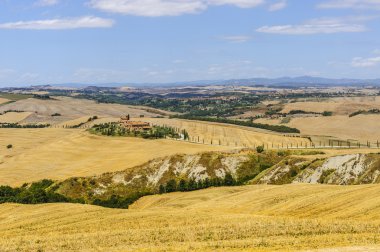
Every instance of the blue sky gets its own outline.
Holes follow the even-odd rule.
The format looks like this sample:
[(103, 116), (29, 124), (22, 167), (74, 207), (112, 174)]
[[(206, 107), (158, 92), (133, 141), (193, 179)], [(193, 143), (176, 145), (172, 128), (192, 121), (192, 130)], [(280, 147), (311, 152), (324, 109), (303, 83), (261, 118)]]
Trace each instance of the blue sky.
[(130, 83), (190, 81), (195, 80), (295, 76), (305, 75), (338, 78), (380, 78), (380, 0), (82, 0), (0, 0), (0, 86), (69, 83)]

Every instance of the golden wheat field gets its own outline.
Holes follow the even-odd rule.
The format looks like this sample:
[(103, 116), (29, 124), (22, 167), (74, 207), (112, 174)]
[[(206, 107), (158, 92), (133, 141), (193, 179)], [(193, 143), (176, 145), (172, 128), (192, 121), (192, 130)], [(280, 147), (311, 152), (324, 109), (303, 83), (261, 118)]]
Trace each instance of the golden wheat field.
[(185, 193), (175, 193), (145, 197), (136, 202), (130, 210), (110, 209), (86, 205), (64, 204), (30, 205), (4, 204), (0, 206), (0, 234), (0, 251), (158, 251), (370, 251), (377, 251), (380, 247), (380, 185), (350, 186), (299, 185), (285, 185), (283, 186), (254, 186), (215, 188)]
[[(46, 178), (55, 179), (63, 179), (75, 176), (89, 176), (114, 171), (118, 171), (133, 167), (144, 163), (152, 159), (180, 153), (195, 153), (208, 151), (229, 150), (233, 147), (221, 146), (213, 146), (196, 144), (180, 141), (162, 139), (156, 140), (146, 140), (138, 138), (126, 137), (109, 137), (93, 135), (83, 130), (77, 129), (46, 128), (44, 129), (0, 129), (0, 185), (19, 185), (25, 182), (30, 182)], [(10, 149), (5, 148), (8, 144), (12, 144), (14, 148)]]
[(310, 112), (317, 112), (321, 113), (325, 111), (330, 111), (337, 115), (348, 115), (354, 112), (359, 110), (380, 109), (380, 96), (366, 96), (364, 97), (344, 97), (323, 99), (315, 101), (310, 101), (308, 100), (285, 104), (284, 108), (281, 112), (287, 113), (293, 110), (302, 110)]
[(212, 142), (215, 144), (219, 144), (219, 140), (222, 145), (253, 147), (264, 144), (266, 147), (268, 144), (268, 148), (272, 148), (272, 143), (274, 148), (284, 145), (284, 146), (292, 144), (293, 145), (309, 143), (309, 140), (305, 138), (291, 137), (283, 136), (282, 134), (274, 132), (269, 132), (261, 129), (215, 123), (210, 122), (192, 121), (176, 119), (156, 118), (145, 118), (144, 121), (148, 121), (154, 124), (161, 125), (167, 125), (187, 130), (192, 140), (198, 142), (198, 136), (199, 138), (199, 142), (203, 143), (203, 139), (208, 144)]

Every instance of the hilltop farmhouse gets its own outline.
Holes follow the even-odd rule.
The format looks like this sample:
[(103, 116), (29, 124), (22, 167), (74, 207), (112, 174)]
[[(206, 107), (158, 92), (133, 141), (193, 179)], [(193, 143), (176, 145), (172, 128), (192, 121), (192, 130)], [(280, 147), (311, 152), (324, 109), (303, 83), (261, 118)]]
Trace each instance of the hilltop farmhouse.
[(152, 129), (151, 125), (147, 122), (137, 121), (132, 121), (130, 120), (130, 116), (129, 114), (124, 117), (121, 117), (119, 122), (121, 126), (122, 126), (132, 131), (146, 131)]

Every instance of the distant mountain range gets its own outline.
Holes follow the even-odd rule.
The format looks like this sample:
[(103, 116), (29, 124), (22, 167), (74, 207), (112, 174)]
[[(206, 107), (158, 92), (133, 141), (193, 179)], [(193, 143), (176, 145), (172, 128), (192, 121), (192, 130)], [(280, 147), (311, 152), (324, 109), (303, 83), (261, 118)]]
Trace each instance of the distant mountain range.
[[(273, 86), (284, 87), (289, 86), (293, 87), (328, 86), (366, 86), (370, 85), (375, 86), (380, 86), (380, 79), (335, 79), (318, 77), (304, 76), (298, 77), (265, 78), (232, 79), (226, 80), (206, 80), (190, 81), (166, 83), (105, 83), (97, 84), (87, 83), (89, 84), (81, 83), (67, 83), (59, 84), (41, 85), (41, 87), (63, 87), (82, 88), (90, 86), (105, 87), (119, 87), (126, 86), (138, 88), (147, 87), (170, 87), (193, 86), (216, 85), (227, 85), (264, 86)], [(33, 87), (39, 87), (38, 85)]]

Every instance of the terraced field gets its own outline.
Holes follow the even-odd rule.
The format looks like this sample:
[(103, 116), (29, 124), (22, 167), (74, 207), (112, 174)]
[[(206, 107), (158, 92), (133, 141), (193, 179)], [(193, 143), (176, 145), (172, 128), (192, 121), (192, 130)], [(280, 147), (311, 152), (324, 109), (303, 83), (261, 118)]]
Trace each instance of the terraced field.
[(285, 186), (252, 186), (221, 188), (215, 188), (186, 193), (175, 193), (145, 197), (136, 202), (129, 210), (108, 209), (94, 206), (66, 204), (30, 205), (4, 204), (0, 206), (1, 231), (0, 244), (0, 251), (76, 251), (80, 250), (93, 251), (268, 251), (378, 251), (380, 247), (380, 185), (353, 186), (287, 185)]

